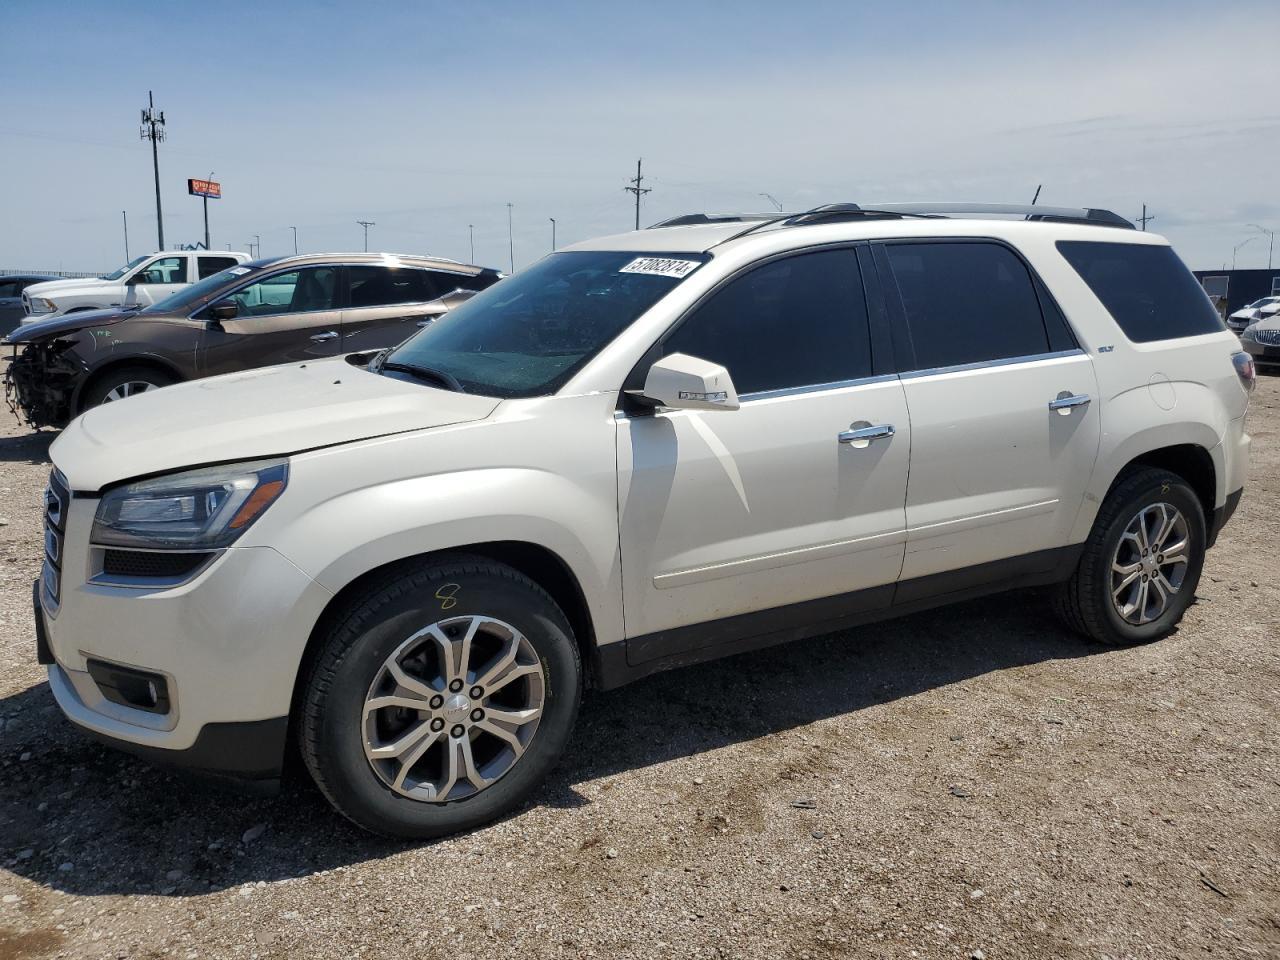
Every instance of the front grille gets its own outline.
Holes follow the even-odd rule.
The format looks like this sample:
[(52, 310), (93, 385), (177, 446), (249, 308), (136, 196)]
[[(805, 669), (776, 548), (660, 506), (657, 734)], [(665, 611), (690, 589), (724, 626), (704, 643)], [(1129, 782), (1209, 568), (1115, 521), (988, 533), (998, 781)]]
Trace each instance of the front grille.
[(157, 552), (109, 548), (104, 551), (102, 573), (109, 577), (147, 578), (152, 579), (171, 579), (184, 577), (196, 570), (212, 555), (207, 552)]
[(1266, 345), (1275, 346), (1280, 346), (1280, 329), (1261, 329), (1254, 331), (1253, 336), (1256, 342)]
[(72, 497), (68, 484), (60, 472), (55, 469), (51, 474), (45, 493), (44, 528), (45, 558), (42, 570), (42, 580), (46, 605), (51, 610), (56, 610), (60, 603), (61, 569), (66, 520)]

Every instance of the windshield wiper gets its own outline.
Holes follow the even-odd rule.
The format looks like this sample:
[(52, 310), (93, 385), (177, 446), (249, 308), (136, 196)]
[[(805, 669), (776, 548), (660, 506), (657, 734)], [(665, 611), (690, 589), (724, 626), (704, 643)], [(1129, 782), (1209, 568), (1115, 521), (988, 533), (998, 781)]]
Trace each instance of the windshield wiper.
[(405, 373), (419, 379), (433, 381), (443, 385), (451, 391), (462, 393), (466, 392), (460, 382), (453, 376), (447, 372), (419, 365), (400, 362), (388, 362), (384, 357), (375, 372), (382, 373), (387, 371)]

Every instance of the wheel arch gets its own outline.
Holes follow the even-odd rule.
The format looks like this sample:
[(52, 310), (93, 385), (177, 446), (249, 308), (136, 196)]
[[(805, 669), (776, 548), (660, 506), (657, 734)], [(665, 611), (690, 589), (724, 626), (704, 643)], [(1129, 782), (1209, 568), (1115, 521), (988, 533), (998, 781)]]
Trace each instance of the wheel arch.
[(175, 382), (181, 382), (187, 379), (177, 366), (166, 360), (150, 355), (142, 355), (113, 358), (92, 369), (81, 381), (74, 392), (71, 405), (73, 416), (84, 412), (83, 404), (84, 398), (89, 392), (91, 388), (112, 372), (127, 367), (139, 367), (150, 368), (160, 371), (173, 378)]
[(309, 668), (327, 632), (338, 619), (353, 597), (408, 568), (431, 559), (464, 556), (479, 557), (512, 567), (546, 590), (564, 613), (572, 628), (584, 668), (584, 682), (589, 687), (598, 686), (599, 658), (594, 624), (583, 587), (567, 562), (548, 547), (528, 541), (503, 540), (464, 544), (427, 551), (389, 561), (359, 574), (334, 593), (315, 622), (299, 659), (291, 698), (290, 717), (296, 716)]

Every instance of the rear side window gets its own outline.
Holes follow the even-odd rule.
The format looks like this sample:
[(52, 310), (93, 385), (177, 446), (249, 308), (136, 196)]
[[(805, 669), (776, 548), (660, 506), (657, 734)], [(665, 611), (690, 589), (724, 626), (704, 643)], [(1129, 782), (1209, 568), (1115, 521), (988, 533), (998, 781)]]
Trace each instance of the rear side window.
[(703, 304), (664, 340), (663, 354), (683, 353), (726, 366), (739, 394), (834, 383), (869, 376), (872, 369), (869, 328), (862, 281), (855, 252), (846, 248), (793, 256), (767, 263), (731, 280)]
[(237, 265), (238, 261), (233, 257), (201, 256), (198, 259), (199, 278), (203, 279), (218, 273), (223, 270)]
[(1107, 309), (1130, 341), (1149, 342), (1218, 332), (1226, 328), (1200, 285), (1169, 246), (1081, 241), (1058, 241), (1057, 248)]
[(422, 269), (404, 268), (395, 269), (376, 265), (348, 267), (349, 303), (352, 308), (387, 306), (425, 302), (435, 299), (440, 294), (430, 272)]
[(900, 293), (914, 355), (913, 369), (927, 369), (1042, 354), (1071, 345), (1064, 321), (1054, 308), (1054, 337), (1051, 341), (1032, 277), (1020, 259), (1003, 245), (981, 242), (929, 242), (921, 243), (886, 244), (884, 248)]

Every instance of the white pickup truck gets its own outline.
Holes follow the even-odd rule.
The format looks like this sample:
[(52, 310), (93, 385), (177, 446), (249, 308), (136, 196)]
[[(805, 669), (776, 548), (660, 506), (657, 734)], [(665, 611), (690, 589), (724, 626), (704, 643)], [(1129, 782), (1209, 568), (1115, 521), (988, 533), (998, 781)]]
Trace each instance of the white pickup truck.
[(23, 292), (23, 324), (43, 321), (69, 313), (86, 310), (120, 308), (143, 308), (164, 299), (184, 286), (251, 259), (247, 253), (225, 251), (168, 251), (140, 256), (111, 273), (99, 278), (54, 280), (29, 286)]

